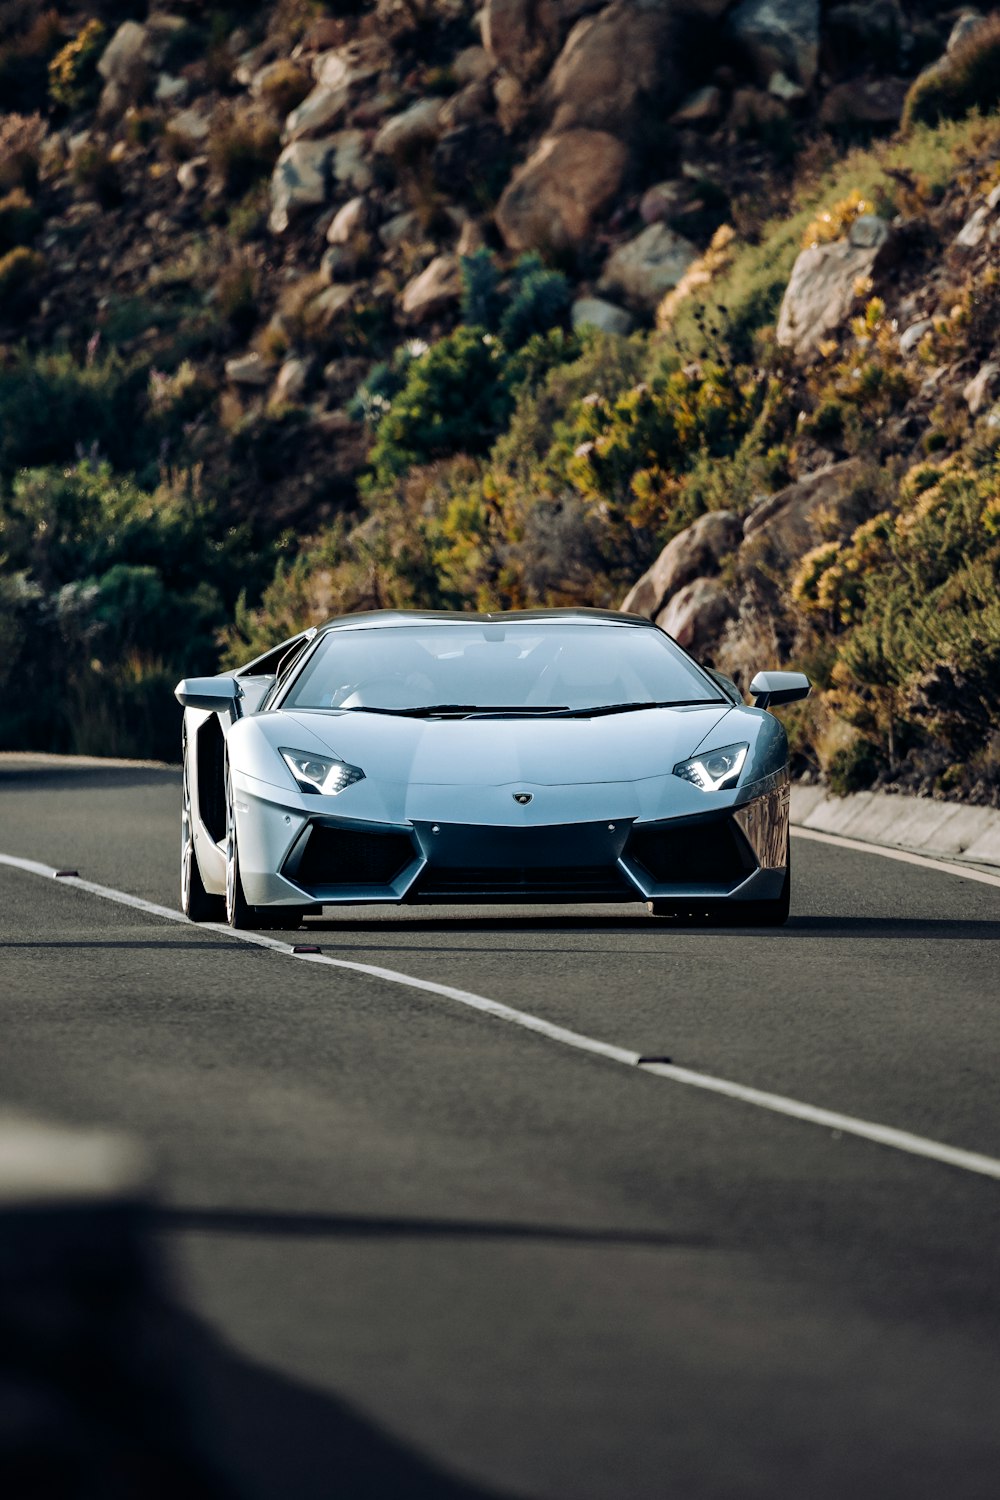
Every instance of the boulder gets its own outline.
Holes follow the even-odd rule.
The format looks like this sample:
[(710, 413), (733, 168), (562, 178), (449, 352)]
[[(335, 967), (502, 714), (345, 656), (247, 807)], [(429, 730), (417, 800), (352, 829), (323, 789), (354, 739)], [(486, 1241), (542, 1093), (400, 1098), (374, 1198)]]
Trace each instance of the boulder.
[(347, 106), (349, 96), (347, 89), (331, 89), (318, 84), (296, 108), (291, 111), (286, 120), (283, 134), (285, 141), (292, 141), (313, 135), (337, 123)]
[(590, 326), (606, 333), (625, 336), (629, 333), (634, 325), (634, 320), (628, 311), (613, 303), (597, 297), (586, 297), (576, 300), (571, 306), (571, 324), (574, 329)]
[(402, 313), (410, 322), (422, 322), (441, 312), (461, 296), (462, 282), (458, 257), (447, 254), (435, 257), (426, 268), (411, 280), (404, 289), (401, 300)]
[(956, 238), (955, 245), (962, 249), (976, 249), (989, 234), (992, 243), (996, 243), (1000, 226), (996, 221), (997, 210), (1000, 205), (1000, 186), (989, 194), (985, 202), (975, 210)]
[(121, 113), (127, 105), (139, 99), (149, 83), (152, 47), (146, 26), (132, 20), (126, 20), (118, 28), (104, 50), (97, 64), (98, 73), (105, 81), (99, 108), (105, 118)]
[(986, 18), (981, 14), (970, 9), (961, 14), (954, 23), (948, 39), (946, 50), (947, 54), (952, 54), (982, 25)]
[(349, 199), (336, 213), (327, 230), (326, 239), (331, 246), (346, 245), (359, 233), (367, 227), (369, 216), (368, 200), (362, 194)]
[(619, 291), (631, 302), (647, 310), (653, 310), (665, 294), (679, 283), (685, 273), (698, 257), (698, 251), (692, 243), (663, 224), (657, 223), (649, 226), (633, 239), (620, 247), (611, 255), (602, 272), (598, 285), (600, 291)]
[(337, 320), (339, 316), (350, 308), (363, 288), (361, 283), (346, 284), (336, 283), (328, 287), (309, 301), (306, 311), (310, 321), (318, 321), (328, 327)]
[(825, 526), (838, 520), (840, 512), (862, 474), (861, 461), (855, 457), (830, 465), (805, 476), (757, 503), (745, 519), (743, 529), (745, 544), (756, 538), (765, 540), (772, 551), (786, 564), (794, 562), (822, 539), (818, 523), (822, 520)]
[(455, 56), (450, 67), (457, 84), (463, 87), (484, 81), (493, 72), (493, 64), (485, 48), (480, 46), (473, 46), (464, 49)]
[(198, 106), (192, 106), (169, 118), (166, 129), (169, 135), (186, 149), (196, 151), (204, 147), (210, 134), (210, 119)]
[(165, 73), (158, 76), (154, 89), (154, 98), (156, 103), (169, 106), (177, 105), (187, 97), (190, 87), (188, 80)]
[(183, 193), (188, 194), (198, 190), (205, 182), (209, 173), (209, 159), (207, 155), (200, 155), (183, 162), (177, 169), (176, 178), (178, 185)]
[(761, 82), (766, 84), (774, 72), (779, 70), (809, 89), (817, 73), (820, 33), (820, 0), (743, 0), (728, 17), (728, 28), (748, 55)]
[(710, 651), (727, 621), (735, 615), (737, 606), (729, 588), (717, 578), (698, 578), (682, 588), (656, 618), (656, 624), (677, 642), (681, 647), (697, 656), (702, 656)]
[(528, 95), (522, 83), (512, 74), (501, 73), (493, 85), (493, 94), (497, 117), (503, 131), (508, 135), (514, 133), (526, 120), (529, 109)]
[(881, 78), (849, 80), (833, 87), (824, 99), (819, 114), (820, 122), (828, 127), (848, 127), (858, 124), (877, 126), (895, 126), (899, 122), (909, 84), (900, 78)]
[(418, 214), (412, 210), (406, 210), (393, 216), (378, 228), (378, 239), (387, 250), (391, 250), (406, 242), (419, 243), (423, 237), (423, 226)]
[(977, 416), (992, 404), (1000, 382), (1000, 364), (992, 361), (983, 365), (973, 379), (964, 387), (963, 397), (972, 415)]
[(616, 199), (629, 161), (626, 145), (606, 131), (576, 130), (545, 137), (528, 160), (516, 171), (502, 195), (495, 216), (506, 246), (516, 252), (546, 247), (562, 249), (581, 245), (589, 237), (596, 217)]
[(438, 98), (430, 97), (419, 100), (401, 113), (393, 116), (384, 123), (374, 138), (373, 147), (375, 154), (397, 159), (409, 157), (423, 146), (434, 144), (439, 133), (441, 108), (444, 101)]
[(552, 130), (556, 132), (584, 128), (609, 131), (620, 136), (635, 132), (645, 110), (654, 104), (658, 117), (681, 97), (681, 81), (671, 53), (672, 13), (670, 6), (637, 3), (633, 0), (615, 0), (603, 10), (577, 23), (552, 68), (546, 86), (546, 99), (552, 111)]
[(333, 178), (338, 185), (358, 193), (366, 192), (373, 186), (374, 178), (368, 156), (366, 135), (361, 129), (349, 129), (340, 132), (329, 139), (332, 149), (331, 170)]
[(254, 387), (264, 387), (270, 383), (273, 372), (273, 366), (263, 358), (261, 354), (254, 352), (225, 360), (225, 376), (232, 384)]
[(763, 126), (770, 125), (787, 118), (788, 109), (780, 97), (766, 90), (755, 87), (747, 86), (733, 90), (727, 124), (730, 130), (742, 135), (759, 131)]
[(777, 342), (803, 356), (813, 352), (821, 339), (841, 326), (849, 315), (855, 300), (858, 280), (872, 275), (889, 237), (889, 226), (875, 215), (865, 215), (852, 225), (848, 238), (831, 243), (813, 246), (801, 252), (796, 261), (782, 302), (777, 329)]
[(652, 565), (633, 587), (622, 603), (621, 610), (657, 618), (678, 591), (695, 580), (718, 573), (723, 559), (737, 548), (742, 540), (743, 526), (738, 516), (728, 510), (705, 513), (669, 542)]
[(380, 71), (381, 60), (377, 40), (370, 46), (352, 44), (321, 53), (314, 58), (312, 67), (313, 75), (318, 85), (332, 90), (343, 89), (352, 89), (376, 77)]
[(271, 402), (275, 405), (286, 405), (299, 402), (304, 393), (309, 379), (309, 367), (306, 361), (299, 358), (291, 358), (284, 362), (279, 371), (271, 393)]
[(334, 148), (332, 140), (314, 141), (298, 140), (285, 147), (278, 159), (271, 180), (271, 207), (269, 226), (274, 233), (284, 233), (294, 217), (305, 209), (321, 205), (326, 201), (328, 193), (328, 162)]
[(602, 0), (486, 0), (482, 13), (482, 39), (490, 65), (504, 69), (512, 76), (524, 82), (537, 78), (546, 68), (556, 53), (567, 30), (582, 15), (601, 8)]
[(489, 82), (484, 80), (469, 83), (444, 103), (439, 117), (441, 126), (444, 130), (450, 130), (457, 126), (478, 122), (488, 115), (494, 95)]

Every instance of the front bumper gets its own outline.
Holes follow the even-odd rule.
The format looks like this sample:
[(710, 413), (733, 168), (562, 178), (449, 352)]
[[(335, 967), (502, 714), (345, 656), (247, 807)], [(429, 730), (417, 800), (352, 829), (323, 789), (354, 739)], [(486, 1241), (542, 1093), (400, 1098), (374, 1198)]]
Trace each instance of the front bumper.
[(782, 773), (748, 789), (753, 795), (692, 814), (664, 819), (619, 818), (517, 826), (470, 821), (447, 822), (419, 819), (398, 823), (347, 818), (312, 810), (291, 818), (287, 810), (264, 800), (238, 803), (241, 870), (247, 900), (255, 905), (570, 903), (712, 900), (740, 901), (778, 899), (788, 858), (788, 777)]

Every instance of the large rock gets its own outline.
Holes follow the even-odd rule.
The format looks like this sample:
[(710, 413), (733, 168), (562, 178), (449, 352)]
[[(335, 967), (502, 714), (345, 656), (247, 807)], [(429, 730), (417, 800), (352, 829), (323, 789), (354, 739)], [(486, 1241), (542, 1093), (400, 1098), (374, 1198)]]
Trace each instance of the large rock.
[(441, 255), (434, 258), (427, 267), (407, 284), (401, 297), (401, 307), (404, 317), (410, 322), (422, 322), (436, 315), (458, 300), (462, 291), (462, 282), (458, 257), (451, 255)]
[(333, 147), (333, 140), (315, 141), (298, 140), (286, 146), (279, 157), (273, 172), (271, 184), (271, 209), (268, 225), (274, 233), (284, 233), (293, 218), (306, 208), (320, 206), (326, 201), (328, 193), (328, 163)]
[(575, 301), (571, 308), (571, 323), (574, 330), (589, 326), (606, 333), (623, 336), (630, 332), (634, 324), (632, 316), (624, 309), (616, 304), (597, 297), (584, 297)]
[(699, 578), (680, 589), (656, 618), (656, 624), (669, 635), (684, 649), (699, 657), (709, 654), (723, 627), (736, 611), (736, 603), (729, 588), (717, 578)]
[[(757, 539), (765, 540), (771, 551), (787, 564), (795, 561), (822, 539), (820, 521), (824, 528), (838, 524), (842, 512), (862, 474), (861, 460), (852, 458), (828, 466), (802, 478), (760, 502), (751, 510), (744, 523), (745, 544)], [(855, 519), (852, 510), (847, 522), (852, 525)]]
[(677, 592), (696, 579), (717, 573), (724, 558), (738, 547), (742, 539), (743, 527), (739, 517), (727, 510), (706, 513), (669, 542), (652, 565), (633, 587), (622, 603), (621, 610), (657, 618)]
[(852, 225), (848, 238), (831, 243), (813, 246), (803, 251), (797, 259), (781, 306), (777, 331), (777, 342), (803, 356), (813, 352), (824, 337), (839, 328), (849, 315), (855, 301), (857, 282), (872, 275), (889, 238), (889, 226), (875, 215), (865, 215)]
[(419, 100), (401, 113), (393, 116), (384, 123), (375, 136), (373, 147), (374, 153), (398, 160), (410, 156), (424, 146), (434, 144), (440, 131), (440, 118), (443, 101), (438, 98), (429, 97)]
[(596, 217), (617, 197), (628, 163), (628, 151), (622, 142), (608, 133), (590, 130), (576, 130), (544, 138), (532, 156), (515, 173), (502, 196), (496, 212), (497, 224), (508, 248), (517, 252), (546, 247), (558, 249), (578, 246), (588, 238)]
[(611, 5), (574, 26), (548, 78), (546, 95), (553, 112), (552, 127), (554, 132), (582, 128), (599, 129), (627, 135), (636, 129), (645, 109), (654, 104), (659, 117), (681, 98), (682, 84), (671, 56), (672, 8), (645, 0), (614, 0)]
[(820, 30), (820, 0), (743, 0), (730, 15), (728, 22), (730, 30), (748, 54), (762, 83), (766, 85), (775, 71), (781, 71), (808, 88), (814, 81), (818, 65)]
[(909, 85), (904, 79), (884, 78), (850, 80), (834, 86), (824, 98), (819, 117), (822, 124), (831, 127), (849, 128), (856, 125), (891, 126), (899, 122)]
[(654, 309), (665, 294), (677, 285), (699, 254), (694, 245), (662, 223), (654, 223), (643, 230), (637, 237), (618, 248), (607, 261), (598, 284), (600, 291), (619, 291), (631, 302), (648, 310)]
[(357, 193), (366, 192), (373, 185), (374, 177), (369, 160), (365, 131), (353, 128), (338, 133), (329, 139), (332, 149), (331, 172), (336, 183)]
[(370, 215), (370, 210), (367, 198), (360, 195), (352, 198), (342, 205), (335, 215), (328, 228), (326, 238), (330, 246), (341, 246), (349, 244), (355, 237), (367, 228)]
[(991, 404), (1000, 384), (1000, 363), (990, 361), (982, 366), (976, 375), (963, 389), (963, 397), (967, 404), (972, 415), (977, 416)]
[(317, 134), (340, 121), (350, 96), (346, 89), (331, 89), (318, 84), (294, 110), (288, 115), (284, 130), (285, 141), (291, 141)]
[(602, 0), (486, 0), (482, 13), (482, 37), (489, 61), (521, 81), (529, 81), (542, 73), (556, 53), (567, 30), (580, 16), (601, 7)]
[(146, 27), (133, 20), (126, 20), (120, 25), (99, 59), (97, 66), (98, 72), (105, 81), (99, 105), (99, 113), (105, 120), (120, 115), (128, 105), (138, 100), (144, 92), (149, 82), (152, 53), (151, 41)]

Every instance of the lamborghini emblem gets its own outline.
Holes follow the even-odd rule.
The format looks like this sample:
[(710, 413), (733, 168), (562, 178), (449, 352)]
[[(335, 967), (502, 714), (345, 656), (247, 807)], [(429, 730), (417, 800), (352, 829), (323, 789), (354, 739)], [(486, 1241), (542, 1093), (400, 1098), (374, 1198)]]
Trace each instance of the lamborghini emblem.
[(518, 792), (513, 794), (514, 800), (520, 805), (525, 806), (533, 800), (533, 794), (526, 792)]

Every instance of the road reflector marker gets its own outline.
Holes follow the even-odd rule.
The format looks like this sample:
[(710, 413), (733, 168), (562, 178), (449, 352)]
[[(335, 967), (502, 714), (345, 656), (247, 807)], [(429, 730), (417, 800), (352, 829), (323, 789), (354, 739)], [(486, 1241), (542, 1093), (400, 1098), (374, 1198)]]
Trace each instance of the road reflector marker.
[(79, 878), (79, 872), (75, 869), (58, 869), (53, 872), (54, 878)]
[(311, 954), (318, 954), (322, 951), (317, 945), (298, 944), (292, 946), (291, 950), (294, 955)]
[(669, 1056), (651, 1055), (642, 1055), (637, 1058), (637, 1065), (640, 1066), (656, 1064), (667, 1065), (672, 1064), (673, 1059)]

